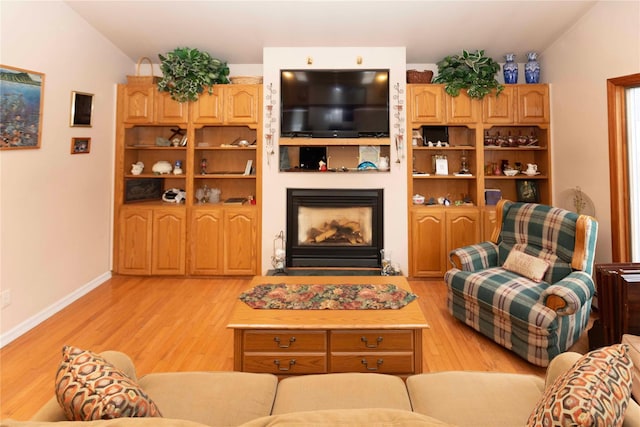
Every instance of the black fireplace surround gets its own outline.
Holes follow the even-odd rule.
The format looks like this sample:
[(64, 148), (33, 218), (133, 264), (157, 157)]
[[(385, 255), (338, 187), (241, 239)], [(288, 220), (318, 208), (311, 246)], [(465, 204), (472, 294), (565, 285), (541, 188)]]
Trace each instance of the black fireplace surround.
[[(287, 193), (287, 214), (286, 267), (332, 267), (377, 268), (381, 266), (381, 250), (383, 246), (383, 189), (296, 189), (288, 188)], [(356, 227), (356, 232), (347, 227), (347, 237), (342, 240), (333, 240), (339, 233), (340, 225), (332, 226), (331, 224), (341, 223), (353, 224), (352, 218), (331, 220), (324, 223), (330, 230), (323, 235), (332, 235), (319, 243), (304, 241), (298, 237), (309, 233), (309, 228), (316, 234), (323, 234), (316, 227), (309, 227), (309, 224), (300, 224), (300, 209), (311, 212), (315, 209), (319, 211), (346, 213), (353, 209), (355, 216), (360, 212), (365, 212), (363, 216), (369, 224), (362, 224)], [(300, 227), (307, 228), (301, 232)], [(359, 233), (362, 228), (364, 234)]]

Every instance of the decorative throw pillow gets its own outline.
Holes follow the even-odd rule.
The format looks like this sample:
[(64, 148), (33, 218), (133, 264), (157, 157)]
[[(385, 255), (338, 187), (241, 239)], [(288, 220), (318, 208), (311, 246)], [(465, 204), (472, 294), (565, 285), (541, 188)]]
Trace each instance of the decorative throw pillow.
[(82, 421), (117, 418), (122, 417), (160, 417), (161, 413), (153, 401), (140, 388), (138, 384), (97, 354), (70, 346), (65, 346), (62, 351), (63, 357), (56, 375), (56, 396), (68, 420), (77, 421)]
[(547, 388), (528, 420), (527, 427), (548, 426), (596, 426), (617, 427), (622, 426), (631, 391), (632, 373), (632, 363), (628, 353), (628, 346), (621, 343), (589, 352), (578, 360), (571, 369), (558, 377), (551, 386)]
[(517, 273), (530, 279), (537, 282), (541, 281), (545, 273), (549, 267), (549, 263), (546, 261), (520, 251), (515, 250), (511, 250), (503, 265), (504, 269)]

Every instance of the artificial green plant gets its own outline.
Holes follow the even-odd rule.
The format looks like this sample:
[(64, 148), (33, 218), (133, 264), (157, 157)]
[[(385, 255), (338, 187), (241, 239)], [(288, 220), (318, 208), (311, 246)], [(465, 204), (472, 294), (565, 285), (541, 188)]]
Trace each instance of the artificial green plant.
[(433, 83), (444, 83), (446, 92), (452, 96), (458, 96), (461, 89), (466, 89), (469, 97), (481, 99), (495, 88), (498, 95), (504, 88), (495, 78), (496, 73), (500, 70), (499, 64), (489, 57), (484, 56), (484, 50), (478, 50), (473, 53), (463, 50), (461, 55), (457, 55), (447, 56), (437, 63), (438, 69), (438, 74), (433, 81)]
[(229, 84), (229, 70), (227, 63), (212, 57), (209, 53), (200, 51), (194, 48), (177, 48), (165, 55), (159, 54), (160, 67), (164, 77), (157, 83), (159, 91), (168, 91), (173, 99), (180, 102), (196, 101), (206, 86), (211, 94), (213, 84)]

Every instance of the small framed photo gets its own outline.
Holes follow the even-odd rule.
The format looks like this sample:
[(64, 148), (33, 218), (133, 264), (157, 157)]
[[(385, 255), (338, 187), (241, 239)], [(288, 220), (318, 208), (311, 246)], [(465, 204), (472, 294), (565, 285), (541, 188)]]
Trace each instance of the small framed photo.
[(71, 92), (71, 112), (70, 127), (92, 127), (93, 94), (74, 91)]
[(445, 158), (439, 158), (435, 160), (435, 174), (438, 175), (448, 175), (448, 160)]
[(85, 154), (90, 152), (91, 138), (77, 138), (73, 137), (71, 141), (71, 154)]
[(517, 200), (518, 202), (535, 203), (539, 203), (540, 199), (539, 195), (538, 182), (531, 180), (516, 180)]

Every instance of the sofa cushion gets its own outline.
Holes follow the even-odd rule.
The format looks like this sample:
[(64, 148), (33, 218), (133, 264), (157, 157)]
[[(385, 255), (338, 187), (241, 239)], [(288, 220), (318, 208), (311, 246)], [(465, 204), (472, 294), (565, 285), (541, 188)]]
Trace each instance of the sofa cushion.
[(95, 353), (70, 346), (65, 346), (62, 351), (63, 357), (56, 375), (55, 387), (56, 397), (68, 420), (80, 421), (117, 418), (122, 417), (157, 417), (161, 416), (159, 409), (135, 381), (111, 364), (103, 357)]
[(627, 345), (619, 344), (592, 351), (580, 358), (572, 368), (557, 378), (545, 392), (537, 404), (528, 420), (527, 426), (532, 427), (544, 425), (606, 426), (611, 427), (621, 426), (631, 393), (632, 365)]
[(640, 336), (633, 335), (629, 334), (624, 334), (622, 338), (622, 343), (629, 345), (629, 354), (633, 364), (632, 394), (632, 395), (637, 402), (640, 402)]
[(307, 411), (276, 415), (257, 419), (243, 425), (240, 427), (306, 427), (310, 426), (319, 427), (333, 427), (337, 426), (364, 427), (444, 427), (449, 425), (430, 417), (404, 410), (388, 409), (368, 408), (364, 409), (351, 409)]
[(507, 270), (520, 274), (536, 282), (540, 282), (543, 278), (545, 273), (549, 267), (549, 262), (544, 260), (514, 249), (509, 254), (503, 266)]
[(294, 412), (305, 411), (339, 409), (384, 408), (406, 410), (411, 411), (411, 406), (406, 387), (401, 378), (391, 375), (371, 373), (334, 373), (328, 374), (307, 375), (298, 377), (289, 377), (282, 380), (278, 386), (277, 393), (272, 412), (275, 415)]
[(0, 426), (5, 427), (209, 427), (205, 425), (189, 421), (165, 418), (136, 418), (126, 417), (113, 419), (88, 421), (81, 423), (77, 421), (61, 421), (53, 423), (49, 421), (21, 421), (9, 419), (0, 420)]
[(544, 391), (544, 380), (536, 376), (510, 373), (449, 371), (414, 375), (407, 378), (406, 384), (414, 411), (454, 425), (467, 426), (506, 427), (521, 426), (525, 424), (534, 406)]
[(162, 408), (163, 416), (176, 419), (184, 419), (201, 423), (211, 426), (231, 426), (241, 424), (252, 419), (269, 415), (275, 398), (278, 380), (275, 375), (269, 374), (234, 372), (183, 372), (151, 373), (140, 378), (139, 383), (153, 400)]

